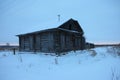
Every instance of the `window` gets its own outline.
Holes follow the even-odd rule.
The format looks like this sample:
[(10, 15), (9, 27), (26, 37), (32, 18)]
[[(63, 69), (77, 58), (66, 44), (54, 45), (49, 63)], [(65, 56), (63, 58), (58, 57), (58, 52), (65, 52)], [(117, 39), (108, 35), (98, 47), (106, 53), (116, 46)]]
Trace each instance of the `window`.
[(72, 30), (72, 25), (70, 23), (69, 28), (69, 30)]

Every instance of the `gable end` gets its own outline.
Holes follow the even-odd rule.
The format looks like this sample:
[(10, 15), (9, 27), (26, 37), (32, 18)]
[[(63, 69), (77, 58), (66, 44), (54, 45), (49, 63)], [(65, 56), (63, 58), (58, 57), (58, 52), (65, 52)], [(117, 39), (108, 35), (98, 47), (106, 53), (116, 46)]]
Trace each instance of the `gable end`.
[(71, 19), (69, 20), (58, 27), (59, 28), (68, 29), (66, 30), (76, 31), (82, 33), (84, 33), (81, 27), (78, 22), (78, 21)]

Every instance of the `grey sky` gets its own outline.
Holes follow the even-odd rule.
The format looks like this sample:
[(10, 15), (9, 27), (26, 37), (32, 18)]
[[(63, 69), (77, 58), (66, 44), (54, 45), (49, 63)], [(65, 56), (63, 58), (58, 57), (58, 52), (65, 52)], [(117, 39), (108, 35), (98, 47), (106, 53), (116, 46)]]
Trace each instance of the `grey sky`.
[[(13, 43), (18, 43), (18, 39), (15, 35), (23, 33), (31, 32), (49, 28), (57, 27), (57, 25), (62, 23), (62, 22), (66, 21), (71, 18), (78, 20), (78, 21), (82, 27), (85, 33), (85, 38), (86, 36), (87, 41), (92, 42), (120, 42), (120, 36), (119, 38), (120, 32), (120, 0), (0, 0), (0, 43), (8, 43), (6, 42)], [(61, 21), (59, 22), (58, 23), (57, 16), (59, 13), (61, 16)]]

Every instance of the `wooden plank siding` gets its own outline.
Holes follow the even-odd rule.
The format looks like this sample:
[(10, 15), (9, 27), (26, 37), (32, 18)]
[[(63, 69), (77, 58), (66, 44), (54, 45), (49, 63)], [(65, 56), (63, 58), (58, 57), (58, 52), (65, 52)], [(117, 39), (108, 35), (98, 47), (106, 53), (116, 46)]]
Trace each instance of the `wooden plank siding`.
[(31, 35), (28, 37), (29, 41), (29, 51), (34, 51), (34, 44), (35, 44), (33, 40), (34, 40), (33, 37), (34, 39), (34, 35)]
[(21, 52), (23, 50), (27, 51), (31, 51), (46, 52), (62, 52), (66, 51), (75, 50), (84, 49), (84, 46), (83, 46), (85, 42), (85, 41), (84, 37), (80, 36), (77, 36), (74, 34), (69, 33), (61, 31), (58, 30), (58, 31), (43, 33), (38, 34), (34, 35), (28, 35), (19, 37), (20, 43), (20, 48)]
[(41, 51), (44, 52), (52, 52), (53, 48), (53, 42), (52, 44), (53, 40), (52, 42), (53, 38), (53, 36), (52, 38), (53, 34), (49, 32), (50, 33), (42, 33), (40, 38), (40, 42), (41, 46), (40, 44), (41, 48)]
[[(55, 42), (54, 40), (55, 47), (55, 50), (58, 52), (61, 52), (73, 50), (78, 50), (83, 48), (85, 46), (82, 45), (82, 41), (85, 42), (83, 38), (83, 41), (82, 38), (81, 40), (82, 36), (79, 36), (79, 37), (74, 34), (73, 36), (73, 34), (61, 31), (57, 31), (59, 32), (55, 32), (54, 38)], [(58, 51), (58, 50), (59, 50), (60, 51)]]

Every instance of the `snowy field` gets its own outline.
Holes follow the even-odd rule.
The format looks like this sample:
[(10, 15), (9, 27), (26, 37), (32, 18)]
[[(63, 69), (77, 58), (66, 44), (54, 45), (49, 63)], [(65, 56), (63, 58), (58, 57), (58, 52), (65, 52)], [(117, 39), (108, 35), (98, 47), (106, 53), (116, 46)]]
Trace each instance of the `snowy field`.
[(18, 54), (14, 55), (13, 56), (13, 52), (7, 51), (0, 51), (0, 80), (120, 80), (120, 48), (108, 47), (102, 47), (100, 48), (96, 48), (91, 50), (77, 51), (76, 52), (72, 51), (65, 55), (59, 57), (47, 55), (44, 55), (44, 53), (37, 53), (37, 54), (25, 52), (15, 52)]

